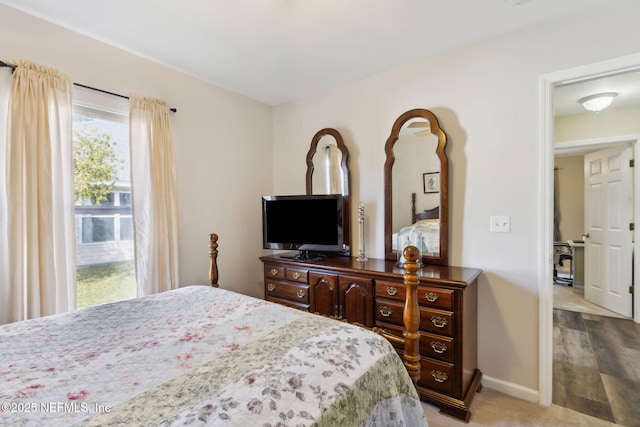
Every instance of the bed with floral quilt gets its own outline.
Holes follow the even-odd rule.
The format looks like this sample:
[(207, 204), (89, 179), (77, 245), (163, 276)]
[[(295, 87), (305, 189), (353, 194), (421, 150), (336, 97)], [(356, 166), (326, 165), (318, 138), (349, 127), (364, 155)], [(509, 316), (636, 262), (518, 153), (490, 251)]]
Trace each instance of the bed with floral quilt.
[(384, 337), (357, 326), (293, 309), (226, 290), (207, 286), (191, 286), (154, 295), (6, 325), (0, 327), (0, 425), (22, 426), (191, 425), (236, 426), (427, 426), (415, 388), (399, 356)]

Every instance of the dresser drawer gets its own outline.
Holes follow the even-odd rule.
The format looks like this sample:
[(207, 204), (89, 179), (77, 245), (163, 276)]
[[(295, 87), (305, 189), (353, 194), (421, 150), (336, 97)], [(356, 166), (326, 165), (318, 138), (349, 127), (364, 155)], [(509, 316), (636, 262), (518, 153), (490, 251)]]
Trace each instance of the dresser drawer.
[(420, 308), (420, 314), (421, 318), (420, 325), (420, 329), (427, 332), (452, 336), (455, 329), (453, 313), (447, 311), (424, 308)]
[(307, 282), (307, 270), (305, 269), (288, 267), (286, 270), (286, 279), (288, 280), (306, 284)]
[(283, 282), (275, 280), (266, 280), (265, 291), (267, 297), (272, 297), (284, 299), (296, 302), (296, 303), (309, 304), (309, 287), (306, 285), (296, 284), (287, 282)]
[(453, 393), (455, 381), (454, 374), (454, 365), (447, 363), (438, 361), (424, 357), (422, 357), (420, 362), (421, 366), (420, 378), (417, 385), (435, 390), (438, 390), (450, 395)]
[[(398, 337), (403, 339), (403, 334), (404, 328), (398, 325), (376, 321), (375, 326), (383, 330), (387, 333)], [(404, 349), (404, 345), (401, 343), (397, 343), (393, 341), (389, 341), (396, 349), (401, 356), (402, 354), (402, 350)], [(419, 350), (422, 354), (422, 343), (420, 343), (420, 348)]]
[[(422, 356), (425, 356), (446, 362), (453, 363), (455, 354), (454, 339), (449, 337), (429, 333), (421, 331), (419, 347), (419, 351)], [(403, 338), (404, 327), (388, 323), (384, 323), (378, 321), (375, 326), (382, 329), (386, 332), (401, 338)], [(405, 347), (403, 344), (391, 342), (401, 356)]]
[(425, 286), (419, 286), (417, 291), (419, 304), (423, 306), (453, 310), (454, 294), (453, 290), (437, 288)]
[[(420, 285), (417, 290), (418, 302), (421, 306), (453, 310), (454, 306), (454, 296), (455, 292), (453, 290), (437, 288)], [(404, 283), (384, 280), (376, 280), (376, 297), (388, 298), (404, 302), (406, 295), (406, 288)]]
[(421, 355), (447, 362), (452, 363), (454, 362), (454, 357), (456, 350), (454, 344), (454, 339), (446, 336), (428, 333), (426, 332), (421, 332), (420, 347), (420, 351)]
[(282, 266), (266, 265), (264, 267), (264, 272), (265, 278), (266, 280), (271, 279), (285, 279), (285, 267)]
[(267, 295), (266, 300), (272, 302), (282, 305), (298, 309), (302, 311), (304, 311), (309, 312), (309, 308), (310, 308), (309, 304), (304, 304), (284, 299), (273, 297), (271, 297)]
[(399, 325), (404, 325), (403, 314), (404, 304), (395, 301), (389, 300), (385, 300), (378, 298), (376, 301), (376, 311), (375, 315), (377, 321)]
[(403, 283), (390, 281), (380, 280), (376, 280), (376, 297), (381, 297), (388, 298), (401, 301), (405, 300), (406, 291), (406, 287)]
[[(420, 307), (420, 325), (419, 329), (423, 331), (452, 336), (454, 329), (454, 318), (452, 313), (447, 311)], [(402, 326), (404, 323), (403, 316), (404, 304), (391, 300), (376, 299), (376, 320)]]

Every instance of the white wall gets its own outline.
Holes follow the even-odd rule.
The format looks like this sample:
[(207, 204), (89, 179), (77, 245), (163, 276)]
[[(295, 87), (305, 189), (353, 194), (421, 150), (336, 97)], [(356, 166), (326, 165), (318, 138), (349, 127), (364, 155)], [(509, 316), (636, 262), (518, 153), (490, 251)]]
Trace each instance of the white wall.
[[(479, 281), (479, 365), (485, 376), (484, 384), (528, 398), (537, 399), (539, 362), (538, 351), (538, 284), (540, 279), (539, 238), (539, 153), (538, 98), (540, 75), (640, 51), (640, 28), (636, 21), (640, 13), (640, 2), (620, 1), (582, 16), (563, 19), (365, 79), (316, 97), (274, 108), (274, 192), (279, 193), (298, 193), (304, 191), (304, 157), (314, 132), (324, 127), (333, 127), (341, 132), (351, 155), (352, 210), (360, 199), (365, 203), (367, 222), (367, 252), (370, 257), (384, 256), (383, 183), (384, 145), (396, 117), (411, 108), (427, 108), (436, 114), (449, 139), (451, 209), (450, 264), (484, 269)], [(511, 215), (511, 233), (489, 233), (489, 215)], [(355, 234), (353, 247), (359, 243)]]
[(4, 61), (21, 58), (59, 69), (75, 82), (121, 94), (135, 93), (167, 100), (178, 112), (172, 115), (179, 197), (180, 233), (180, 275), (182, 284), (206, 284), (208, 275), (208, 232), (219, 233), (220, 254), (219, 261), (221, 286), (256, 296), (263, 296), (261, 266), (257, 258), (262, 255), (260, 195), (271, 193), (272, 171), (271, 156), (272, 111), (270, 107), (198, 80), (184, 74), (7, 7), (0, 4), (0, 58)]
[(554, 167), (557, 168), (554, 174), (555, 186), (555, 194), (559, 219), (559, 225), (561, 241), (567, 242), (569, 240), (582, 240), (582, 235), (585, 231), (584, 224), (584, 196), (585, 192), (584, 183), (584, 155), (556, 157), (554, 163)]
[(612, 136), (640, 134), (640, 107), (612, 107), (597, 113), (587, 113), (563, 116), (556, 119), (554, 126), (554, 143), (560, 143), (570, 141), (576, 141), (594, 139), (598, 139)]

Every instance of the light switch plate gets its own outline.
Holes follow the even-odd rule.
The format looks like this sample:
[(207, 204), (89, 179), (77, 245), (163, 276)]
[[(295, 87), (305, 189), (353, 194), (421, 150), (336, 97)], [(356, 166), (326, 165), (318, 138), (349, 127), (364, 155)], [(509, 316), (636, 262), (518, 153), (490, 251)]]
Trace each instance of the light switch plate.
[(497, 232), (510, 233), (510, 216), (501, 215), (503, 216), (490, 216), (490, 232)]

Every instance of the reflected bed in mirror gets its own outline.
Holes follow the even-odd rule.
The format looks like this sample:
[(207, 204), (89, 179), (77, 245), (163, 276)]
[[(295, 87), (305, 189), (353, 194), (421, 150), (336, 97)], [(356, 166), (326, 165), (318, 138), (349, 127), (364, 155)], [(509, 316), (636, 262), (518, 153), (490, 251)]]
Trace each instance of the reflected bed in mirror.
[[(411, 216), (412, 220), (410, 225), (403, 227), (392, 235), (392, 250), (397, 253), (397, 260), (396, 265), (400, 268), (406, 261), (398, 247), (404, 248), (409, 245), (417, 246), (421, 256), (440, 256), (440, 220), (439, 216), (440, 212), (439, 206), (420, 212), (416, 212), (416, 193), (411, 193)], [(424, 265), (423, 258), (418, 264)]]
[(307, 156), (306, 195), (317, 195), (340, 194), (344, 197), (344, 212), (345, 219), (344, 242), (347, 249), (344, 255), (350, 255), (351, 240), (350, 225), (350, 195), (349, 153), (341, 135), (337, 130), (330, 128), (324, 128), (317, 132), (312, 139)]
[(413, 244), (421, 246), (423, 263), (448, 264), (448, 160), (445, 153), (446, 137), (433, 113), (423, 109), (414, 109), (403, 114), (395, 122), (385, 148), (386, 155), (385, 172), (385, 258), (396, 260), (405, 243), (398, 241), (399, 235), (416, 240)]

